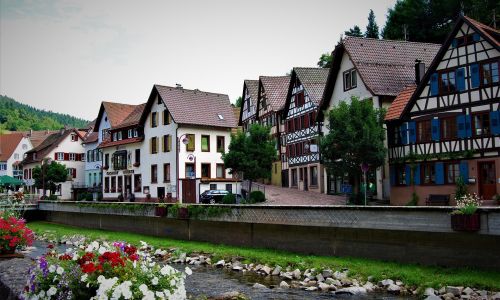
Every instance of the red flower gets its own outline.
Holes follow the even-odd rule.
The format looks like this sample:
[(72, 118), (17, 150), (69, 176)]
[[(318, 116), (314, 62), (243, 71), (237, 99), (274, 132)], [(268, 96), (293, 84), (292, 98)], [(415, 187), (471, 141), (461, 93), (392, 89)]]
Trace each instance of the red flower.
[(106, 263), (110, 263), (112, 267), (115, 267), (119, 265), (123, 266), (125, 265), (124, 261), (121, 257), (121, 256), (119, 252), (106, 252), (104, 253), (98, 257), (98, 259), (101, 264), (102, 265)]
[(137, 249), (136, 247), (132, 246), (125, 246), (124, 248), (124, 252), (130, 256), (131, 255), (135, 253), (136, 253)]
[(80, 264), (80, 266), (84, 265), (85, 263), (93, 260), (94, 258), (94, 254), (90, 252), (85, 253), (78, 261), (78, 264)]
[(46, 247), (49, 249), (53, 249), (54, 247), (54, 245), (52, 244), (50, 244)]
[(135, 254), (129, 255), (129, 259), (133, 261), (137, 261), (139, 258), (138, 254), (137, 254), (133, 253)]
[(98, 265), (95, 265), (95, 264), (91, 262), (88, 262), (81, 266), (82, 272), (87, 273), (93, 273), (97, 271), (102, 271), (102, 266)]
[(59, 260), (71, 260), (72, 258), (72, 256), (68, 254), (64, 254), (60, 256), (59, 255)]

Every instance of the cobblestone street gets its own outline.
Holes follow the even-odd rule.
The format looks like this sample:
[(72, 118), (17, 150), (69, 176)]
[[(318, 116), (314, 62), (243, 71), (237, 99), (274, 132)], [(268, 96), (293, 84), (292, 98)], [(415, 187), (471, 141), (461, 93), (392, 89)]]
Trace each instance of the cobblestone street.
[(306, 206), (313, 205), (344, 205), (346, 202), (346, 196), (340, 196), (321, 194), (315, 192), (303, 191), (295, 189), (289, 188), (284, 188), (271, 185), (265, 185), (266, 203), (265, 201), (264, 205), (302, 205)]

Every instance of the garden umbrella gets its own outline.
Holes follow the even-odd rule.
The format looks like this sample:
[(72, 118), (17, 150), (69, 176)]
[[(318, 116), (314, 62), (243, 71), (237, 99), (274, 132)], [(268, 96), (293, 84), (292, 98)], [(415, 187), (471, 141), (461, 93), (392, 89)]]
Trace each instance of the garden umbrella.
[(13, 186), (19, 185), (23, 185), (23, 181), (20, 180), (7, 175), (5, 175), (0, 177), (0, 185), (15, 185)]

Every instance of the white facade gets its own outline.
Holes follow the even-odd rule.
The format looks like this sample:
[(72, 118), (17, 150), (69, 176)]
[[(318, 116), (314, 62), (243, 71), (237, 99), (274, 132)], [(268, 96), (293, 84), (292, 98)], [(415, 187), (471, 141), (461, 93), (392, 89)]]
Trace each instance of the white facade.
[(7, 175), (15, 178), (22, 179), (23, 175), (22, 168), (15, 168), (14, 164), (23, 160), (25, 153), (33, 148), (30, 140), (26, 137), (22, 137), (22, 138), (9, 158), (5, 161), (0, 162), (1, 167), (0, 168), (0, 176)]
[(88, 187), (98, 186), (102, 183), (101, 179), (101, 169), (102, 165), (101, 150), (97, 148), (99, 142), (94, 142), (92, 143), (86, 143), (83, 145), (85, 150), (85, 158), (86, 156), (85, 165), (85, 185)]

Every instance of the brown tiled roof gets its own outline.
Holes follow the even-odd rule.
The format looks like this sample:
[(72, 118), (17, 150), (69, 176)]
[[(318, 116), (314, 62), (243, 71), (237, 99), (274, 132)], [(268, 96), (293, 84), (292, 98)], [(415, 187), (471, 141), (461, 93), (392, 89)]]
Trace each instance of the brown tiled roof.
[(30, 143), (31, 141), (33, 147), (37, 147), (39, 145), (49, 136), (54, 133), (59, 132), (58, 130), (41, 130), (39, 131), (28, 131), (22, 132), (30, 139)]
[(113, 127), (113, 129), (125, 128), (126, 127), (135, 126), (139, 124), (141, 116), (143, 112), (146, 105), (146, 103), (142, 103), (144, 104), (135, 105), (135, 107), (129, 115), (124, 119), (122, 123), (117, 126)]
[(301, 83), (312, 101), (317, 105), (321, 102), (321, 101), (328, 77), (329, 69), (325, 68), (315, 68), (296, 67), (294, 70)]
[(258, 95), (259, 80), (244, 80), (244, 83), (248, 90), (251, 100), (254, 105), (257, 105)]
[[(233, 128), (237, 126), (237, 122), (231, 107), (230, 101), (228, 96), (224, 94), (211, 93), (198, 90), (190, 90), (182, 88), (155, 85), (154, 87), (166, 105), (174, 121), (179, 124)], [(149, 97), (148, 106), (144, 111), (144, 117), (140, 119), (143, 122), (151, 104), (149, 102), (154, 101), (154, 97)]]
[(134, 138), (129, 138), (121, 140), (113, 141), (112, 141), (109, 139), (102, 142), (101, 143), (98, 147), (99, 148), (104, 148), (121, 145), (129, 144), (133, 143), (140, 142), (143, 140), (143, 137), (136, 137)]
[(136, 107), (136, 105), (134, 105), (119, 103), (103, 101), (102, 103), (107, 114), (107, 116), (112, 128), (117, 127), (115, 126), (120, 126), (122, 123), (130, 114)]
[(387, 112), (385, 119), (387, 121), (399, 119), (408, 103), (416, 88), (416, 85), (412, 85), (405, 88), (400, 92), (392, 103)]
[(350, 58), (357, 69), (361, 78), (369, 90), (375, 95), (395, 96), (406, 86), (414, 84), (415, 80), (415, 60), (420, 59), (427, 67), (431, 64), (441, 45), (437, 44), (387, 40), (355, 37), (348, 36), (344, 39), (343, 44)]
[(8, 134), (1, 134), (0, 137), (0, 161), (6, 162), (12, 155), (14, 151), (24, 136), (23, 133), (15, 132)]
[(261, 85), (264, 89), (265, 92), (272, 111), (281, 111), (284, 107), (286, 100), (288, 90), (291, 76), (260, 76), (259, 78)]
[[(27, 164), (29, 163), (42, 161), (43, 158), (55, 147), (62, 141), (66, 138), (69, 133), (75, 132), (81, 136), (79, 132), (74, 129), (63, 129), (54, 133), (53, 133), (46, 138), (43, 142), (26, 153), (27, 155), (25, 159), (23, 160), (22, 164)], [(31, 154), (36, 152), (38, 157), (34, 160)]]
[(98, 141), (98, 132), (92, 132), (86, 136), (84, 140), (84, 143), (93, 143)]
[(463, 16), (463, 18), (475, 27), (479, 31), (485, 36), (489, 38), (498, 48), (500, 45), (500, 30), (495, 29), (479, 22), (473, 19), (466, 16)]

